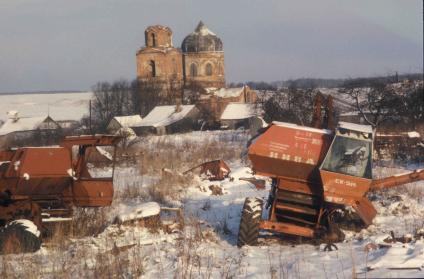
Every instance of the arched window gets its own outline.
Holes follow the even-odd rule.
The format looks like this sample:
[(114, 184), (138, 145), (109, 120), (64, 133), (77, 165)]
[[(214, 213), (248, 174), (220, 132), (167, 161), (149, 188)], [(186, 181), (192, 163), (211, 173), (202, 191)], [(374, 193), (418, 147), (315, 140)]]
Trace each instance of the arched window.
[(156, 75), (156, 71), (155, 62), (152, 60), (150, 60), (149, 65), (150, 76), (153, 77), (157, 76)]
[(205, 72), (207, 76), (211, 76), (213, 74), (212, 67), (212, 66), (210, 63), (206, 64), (205, 71)]
[(151, 33), (151, 38), (152, 46), (155, 47), (156, 47), (156, 37), (154, 33)]
[(197, 68), (196, 64), (192, 63), (190, 66), (190, 75), (194, 77), (197, 76)]
[(176, 76), (178, 71), (177, 68), (177, 66), (175, 58), (173, 58), (172, 61), (173, 75)]

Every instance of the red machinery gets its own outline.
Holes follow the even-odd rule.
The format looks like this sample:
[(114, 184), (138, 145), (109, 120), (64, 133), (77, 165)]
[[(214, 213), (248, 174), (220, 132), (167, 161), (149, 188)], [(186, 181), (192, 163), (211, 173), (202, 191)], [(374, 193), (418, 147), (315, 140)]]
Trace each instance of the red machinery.
[[(42, 218), (70, 216), (73, 206), (90, 207), (109, 206), (113, 198), (113, 179), (115, 152), (111, 155), (103, 149), (107, 146), (114, 148), (119, 141), (121, 137), (106, 135), (96, 135), (94, 136), (86, 136), (68, 137), (63, 140), (59, 147), (24, 147), (13, 150), (0, 151), (0, 225), (1, 229), (0, 238), (0, 250), (8, 250), (13, 242), (21, 245), (20, 251), (39, 249), (40, 242), (27, 233), (32, 225), (34, 230), (42, 230)], [(111, 168), (106, 168), (107, 175), (93, 177), (90, 173), (87, 157), (104, 157), (98, 153), (104, 153), (110, 155), (108, 160), (112, 164)], [(26, 220), (20, 223), (16, 220)], [(26, 224), (20, 227), (19, 224)]]
[(372, 180), (373, 129), (369, 126), (341, 122), (335, 131), (298, 126), (294, 124), (278, 122), (273, 122), (263, 133), (253, 140), (248, 152), (255, 174), (271, 177), (273, 182), (267, 205), (269, 212), (267, 220), (261, 220), (263, 203), (262, 199), (250, 198), (246, 199), (243, 209), (238, 239), (238, 246), (256, 244), (261, 229), (292, 235), (313, 238), (323, 238), (329, 241), (339, 241), (343, 239), (344, 235), (333, 222), (333, 217), (336, 211), (347, 206), (353, 207), (365, 224), (370, 225), (376, 214), (376, 210), (366, 196), (367, 191), (386, 188), (424, 179), (424, 169), (402, 175), (394, 176), (378, 180)]

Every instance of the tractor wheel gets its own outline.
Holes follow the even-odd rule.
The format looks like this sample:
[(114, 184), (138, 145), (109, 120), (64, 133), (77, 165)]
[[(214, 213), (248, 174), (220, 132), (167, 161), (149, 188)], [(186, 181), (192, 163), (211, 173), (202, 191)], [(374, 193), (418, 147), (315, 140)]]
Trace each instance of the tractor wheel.
[(243, 208), (240, 223), (237, 246), (241, 247), (245, 245), (256, 245), (258, 240), (259, 234), (261, 217), (262, 217), (263, 200), (258, 198), (246, 198)]
[(32, 221), (24, 219), (18, 219), (20, 220), (15, 220), (9, 223), (3, 228), (0, 231), (0, 254), (11, 254), (20, 253), (35, 252), (40, 248), (41, 244), (40, 233), (36, 225)]

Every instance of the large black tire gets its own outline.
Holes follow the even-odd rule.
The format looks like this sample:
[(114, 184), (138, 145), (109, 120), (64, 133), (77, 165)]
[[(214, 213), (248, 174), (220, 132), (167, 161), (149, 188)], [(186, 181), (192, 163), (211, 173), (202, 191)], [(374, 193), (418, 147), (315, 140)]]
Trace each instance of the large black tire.
[(34, 223), (28, 220), (16, 220), (9, 223), (3, 228), (0, 231), (0, 254), (12, 254), (21, 253), (34, 252), (40, 249), (41, 245), (40, 233)]
[(237, 244), (239, 248), (245, 245), (256, 245), (258, 241), (260, 227), (260, 223), (262, 215), (263, 204), (263, 200), (259, 198), (246, 198), (243, 208), (241, 217)]

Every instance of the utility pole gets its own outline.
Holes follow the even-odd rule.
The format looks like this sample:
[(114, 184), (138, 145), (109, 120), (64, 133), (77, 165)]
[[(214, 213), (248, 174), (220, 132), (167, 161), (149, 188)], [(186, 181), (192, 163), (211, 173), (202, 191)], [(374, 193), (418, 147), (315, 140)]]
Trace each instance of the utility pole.
[(92, 103), (90, 99), (89, 102), (89, 126), (90, 134), (93, 134), (92, 127)]

